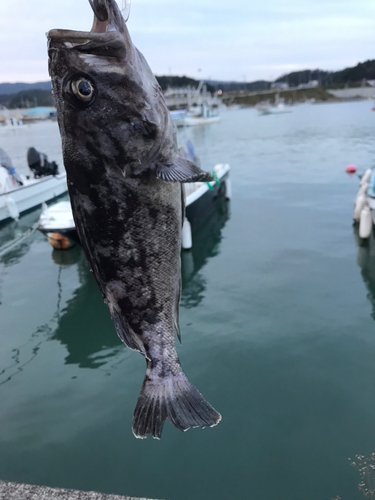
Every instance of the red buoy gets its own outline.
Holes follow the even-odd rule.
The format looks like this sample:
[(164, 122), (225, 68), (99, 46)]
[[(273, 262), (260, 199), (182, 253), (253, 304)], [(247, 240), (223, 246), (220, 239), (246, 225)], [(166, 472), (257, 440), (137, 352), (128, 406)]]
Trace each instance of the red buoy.
[(356, 166), (352, 164), (349, 164), (346, 168), (346, 172), (351, 174), (356, 172)]

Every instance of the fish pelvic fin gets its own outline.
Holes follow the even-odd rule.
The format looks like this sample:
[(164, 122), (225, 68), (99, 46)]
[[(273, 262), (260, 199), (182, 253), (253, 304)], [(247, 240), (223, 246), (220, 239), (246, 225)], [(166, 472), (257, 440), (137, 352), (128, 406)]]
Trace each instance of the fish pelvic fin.
[(220, 422), (221, 416), (204, 398), (199, 392), (188, 380), (186, 376), (182, 371), (176, 375), (169, 375), (164, 378), (154, 377), (153, 370), (148, 369), (137, 402), (133, 418), (133, 433), (137, 438), (144, 439), (149, 435), (160, 440), (164, 423), (167, 418), (177, 429), (184, 431), (197, 427), (213, 427)]
[(156, 170), (156, 176), (160, 179), (167, 182), (179, 182), (183, 183), (190, 182), (206, 182), (213, 181), (214, 179), (211, 174), (202, 170), (192, 162), (182, 157), (177, 157), (172, 163), (162, 164), (158, 164)]

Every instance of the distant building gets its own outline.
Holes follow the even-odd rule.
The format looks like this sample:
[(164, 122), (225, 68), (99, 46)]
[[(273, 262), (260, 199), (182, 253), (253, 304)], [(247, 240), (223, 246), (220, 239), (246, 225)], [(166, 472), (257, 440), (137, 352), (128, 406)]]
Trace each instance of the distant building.
[(272, 83), (271, 84), (271, 89), (276, 89), (285, 90), (289, 89), (289, 87), (288, 83), (282, 82), (274, 82)]
[(308, 85), (308, 87), (314, 88), (319, 86), (319, 81), (317, 80), (310, 80), (307, 85)]
[(304, 88), (315, 88), (319, 86), (319, 81), (317, 80), (311, 80), (307, 83), (299, 84), (297, 88), (303, 89)]
[(50, 117), (52, 112), (52, 114), (56, 112), (56, 109), (53, 107), (33, 107), (35, 108), (30, 108), (25, 111), (25, 114), (27, 118), (40, 119), (46, 119)]

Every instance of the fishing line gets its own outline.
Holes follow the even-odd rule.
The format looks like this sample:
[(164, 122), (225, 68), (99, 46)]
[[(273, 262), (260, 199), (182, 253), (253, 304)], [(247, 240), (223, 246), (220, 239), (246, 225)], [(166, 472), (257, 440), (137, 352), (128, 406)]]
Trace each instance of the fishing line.
[(121, 11), (123, 17), (125, 21), (125, 23), (128, 19), (130, 14), (131, 0), (122, 0), (122, 4)]

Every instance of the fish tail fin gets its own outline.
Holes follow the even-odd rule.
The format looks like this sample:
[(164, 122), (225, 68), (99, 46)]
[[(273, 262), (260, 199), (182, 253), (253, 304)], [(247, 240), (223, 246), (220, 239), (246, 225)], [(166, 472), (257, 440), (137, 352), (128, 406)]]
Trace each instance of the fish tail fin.
[(221, 416), (203, 397), (199, 392), (188, 380), (183, 372), (161, 378), (153, 376), (152, 370), (147, 370), (146, 375), (138, 399), (133, 418), (133, 434), (138, 438), (146, 438), (149, 434), (160, 440), (165, 419), (167, 419), (177, 428), (183, 431), (196, 427), (212, 427), (220, 422)]

